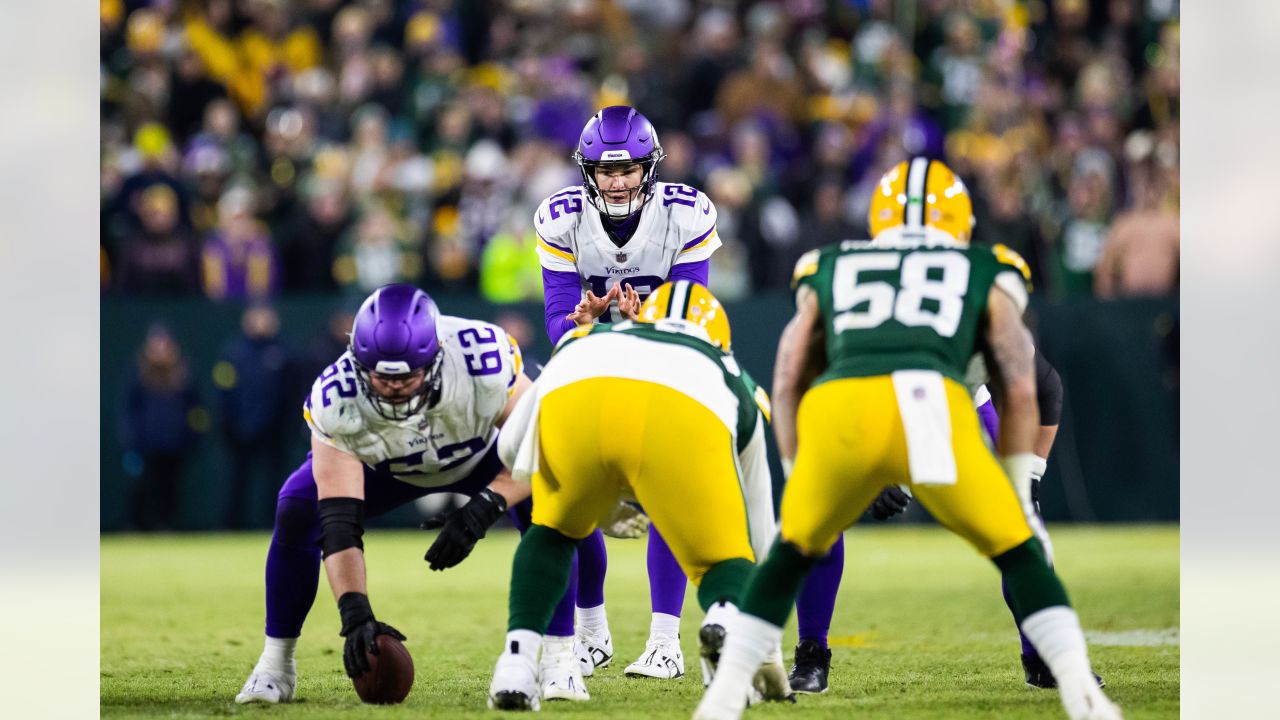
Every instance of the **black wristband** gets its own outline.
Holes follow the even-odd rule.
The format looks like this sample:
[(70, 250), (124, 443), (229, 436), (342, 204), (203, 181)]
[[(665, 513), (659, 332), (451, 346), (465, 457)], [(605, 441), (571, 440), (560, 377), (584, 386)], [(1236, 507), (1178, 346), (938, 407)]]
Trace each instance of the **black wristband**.
[(321, 541), (322, 557), (326, 557), (352, 547), (363, 549), (362, 540), (365, 503), (362, 499), (344, 497), (322, 499), (318, 503), (318, 512), (322, 533)]
[[(486, 487), (477, 494), (483, 497), (495, 505), (498, 515), (506, 511), (507, 507), (507, 502), (504, 496)], [(497, 515), (493, 518), (496, 522)]]
[(343, 594), (338, 601), (338, 607), (342, 623), (340, 635), (345, 636), (354, 628), (374, 618), (368, 598), (366, 594), (352, 591)]

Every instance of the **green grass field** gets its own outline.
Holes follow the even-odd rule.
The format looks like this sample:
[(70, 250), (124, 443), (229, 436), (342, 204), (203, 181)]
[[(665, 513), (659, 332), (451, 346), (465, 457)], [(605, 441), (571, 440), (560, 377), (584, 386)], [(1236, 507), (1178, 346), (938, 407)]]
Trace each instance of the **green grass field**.
[[(262, 579), (267, 535), (104, 536), (101, 543), (101, 712), (104, 717), (390, 718), (498, 716), (484, 709), (485, 690), (504, 636), (510, 560), (518, 537), (512, 532), (494, 532), (463, 565), (445, 573), (430, 573), (420, 558), (431, 539), (427, 533), (372, 531), (365, 536), (374, 612), (406, 633), (418, 674), (414, 689), (402, 707), (362, 706), (343, 673), (336, 607), (324, 581), (299, 645), (299, 701), (287, 706), (237, 706), (232, 699), (262, 650)], [(1001, 599), (997, 571), (962, 542), (933, 527), (894, 526), (851, 530), (846, 539), (847, 564), (832, 630), (832, 690), (823, 696), (802, 696), (797, 706), (769, 705), (752, 708), (747, 717), (1025, 718), (1065, 718), (1055, 692), (1030, 690), (1023, 684), (1013, 623)], [(1176, 526), (1054, 528), (1059, 567), (1089, 637), (1092, 660), (1128, 719), (1173, 718), (1179, 714), (1179, 540)], [(545, 704), (542, 715), (593, 718), (689, 718), (702, 690), (696, 660), (696, 628), (701, 616), (692, 591), (687, 594), (683, 628), (687, 676), (668, 682), (627, 679), (621, 671), (642, 649), (650, 621), (643, 541), (609, 540), (610, 562), (606, 594), (617, 657), (613, 665), (588, 680), (592, 702)], [(783, 642), (787, 664), (795, 641), (794, 617)]]

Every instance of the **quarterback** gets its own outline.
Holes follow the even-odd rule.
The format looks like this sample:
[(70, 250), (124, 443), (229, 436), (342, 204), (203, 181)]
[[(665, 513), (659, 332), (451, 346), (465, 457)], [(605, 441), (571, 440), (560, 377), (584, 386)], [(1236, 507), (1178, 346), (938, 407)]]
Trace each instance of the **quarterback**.
[[(622, 500), (638, 501), (665, 535), (680, 566), (698, 588), (698, 601), (707, 614), (699, 633), (705, 679), (711, 677), (742, 584), (775, 533), (771, 484), (764, 437), (768, 398), (731, 356), (729, 321), (715, 298), (701, 285), (679, 281), (660, 286), (641, 306), (639, 320), (575, 329), (565, 336), (529, 393), (515, 410), (500, 442), (500, 454), (517, 481), (532, 482), (533, 506), (532, 527), (524, 534), (513, 561), (508, 633), (487, 697), (490, 709), (535, 710), (540, 706), (539, 655), (555, 604), (567, 587), (573, 551)], [(790, 695), (777, 647), (753, 672), (765, 697), (778, 700)], [(627, 408), (628, 433), (618, 432), (609, 421), (620, 405)]]
[(440, 315), (428, 294), (409, 284), (382, 286), (366, 299), (354, 319), (349, 349), (316, 379), (302, 413), (311, 430), (311, 453), (280, 489), (266, 565), (266, 639), (261, 657), (235, 700), (239, 703), (279, 703), (293, 700), (297, 684), (294, 650), (305, 619), (316, 596), (322, 559), (340, 611), (346, 673), (353, 678), (369, 669), (365, 651), (376, 650), (376, 635), (387, 634), (404, 639), (395, 628), (375, 618), (367, 595), (362, 537), (364, 521), (429, 493), (454, 492), (470, 495), (470, 501), (450, 515), (425, 557), (434, 571), (459, 564), (508, 506), (528, 496), (527, 486), (513, 482), (496, 454), (498, 431), (531, 381), (523, 374), (518, 346), (499, 328), (487, 323)]
[[(575, 328), (635, 319), (643, 299), (666, 281), (685, 280), (706, 286), (711, 255), (721, 244), (716, 233), (716, 208), (703, 192), (685, 185), (657, 182), (657, 169), (664, 156), (656, 131), (646, 118), (632, 107), (610, 106), (593, 116), (583, 128), (574, 156), (584, 183), (562, 189), (542, 202), (534, 216), (538, 252), (543, 269), (546, 330), (553, 344)], [(580, 544), (568, 591), (550, 623), (544, 654), (543, 689), (548, 696), (585, 700), (586, 692), (568, 693), (566, 685), (583, 686), (568, 657), (576, 651), (577, 669), (584, 677), (609, 664), (614, 653), (604, 608), (603, 586), (607, 563), (603, 539), (597, 530)], [(641, 656), (624, 670), (629, 675), (668, 679), (685, 673), (678, 632), (687, 579), (659, 531), (649, 532), (648, 559), (652, 616), (649, 640)], [(576, 643), (574, 628), (574, 594), (577, 608)]]
[[(900, 209), (906, 221), (893, 236), (863, 242), (847, 241), (808, 253), (796, 264), (797, 310), (780, 339), (774, 379), (775, 402), (774, 431), (789, 478), (782, 497), (779, 537), (743, 592), (739, 614), (731, 620), (717, 674), (694, 715), (705, 720), (740, 717), (754, 671), (776, 641), (809, 569), (888, 484), (904, 485), (940, 523), (969, 542), (1001, 571), (1019, 627), (1050, 668), (1067, 714), (1074, 720), (1110, 720), (1121, 716), (1093, 677), (1080, 623), (1038, 537), (1030, 490), (1037, 428), (1034, 350), (1020, 316), (1027, 300), (1024, 279), (989, 249), (966, 246), (969, 216), (956, 217), (957, 204), (942, 202), (963, 192), (963, 184), (943, 166), (925, 163), (912, 169), (926, 172), (906, 182)], [(1004, 406), (995, 456), (985, 443), (964, 374), (975, 351), (983, 354)], [(922, 221), (927, 218), (964, 227), (963, 239)]]

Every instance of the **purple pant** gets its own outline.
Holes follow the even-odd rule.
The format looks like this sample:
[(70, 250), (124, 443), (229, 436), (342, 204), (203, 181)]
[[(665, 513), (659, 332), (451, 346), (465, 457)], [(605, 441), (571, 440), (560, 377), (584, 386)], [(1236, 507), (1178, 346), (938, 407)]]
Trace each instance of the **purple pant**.
[[(320, 542), (321, 532), (311, 454), (285, 482), (278, 495), (274, 528), (266, 562), (266, 635), (278, 638), (297, 638), (317, 594), (321, 560)], [(487, 486), (502, 468), (494, 443), (469, 475), (456, 483), (437, 488), (422, 488), (399, 481), (388, 473), (364, 467), (365, 503), (366, 517), (375, 517), (425, 495), (443, 492), (455, 492), (471, 496)]]

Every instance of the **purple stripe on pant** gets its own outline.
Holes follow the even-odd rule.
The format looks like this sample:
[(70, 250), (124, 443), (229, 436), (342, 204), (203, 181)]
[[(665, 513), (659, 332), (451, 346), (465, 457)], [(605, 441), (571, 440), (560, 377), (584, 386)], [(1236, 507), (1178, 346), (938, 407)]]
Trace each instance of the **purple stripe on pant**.
[[(320, 539), (321, 532), (317, 506), (317, 493), (310, 452), (305, 461), (285, 482), (278, 495), (274, 530), (268, 551), (265, 574), (266, 596), (266, 635), (277, 638), (297, 638), (317, 594), (321, 562)], [(366, 517), (375, 517), (425, 495), (443, 492), (452, 492), (473, 495), (488, 485), (502, 468), (495, 442), (469, 475), (461, 481), (439, 488), (422, 488), (399, 481), (389, 474), (364, 466)]]

